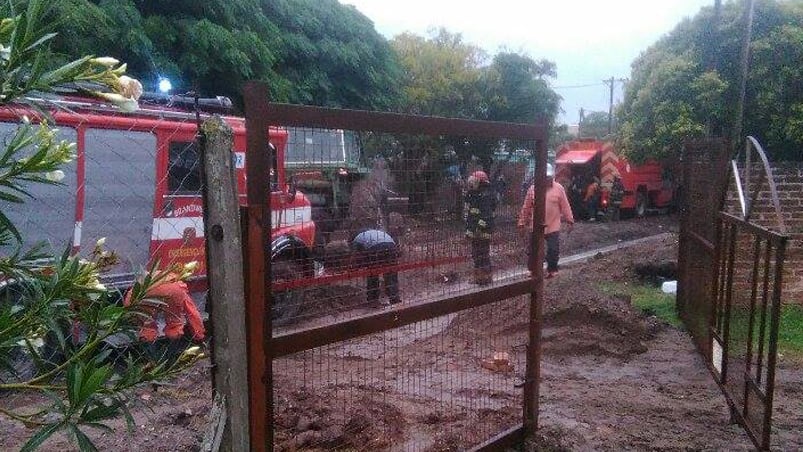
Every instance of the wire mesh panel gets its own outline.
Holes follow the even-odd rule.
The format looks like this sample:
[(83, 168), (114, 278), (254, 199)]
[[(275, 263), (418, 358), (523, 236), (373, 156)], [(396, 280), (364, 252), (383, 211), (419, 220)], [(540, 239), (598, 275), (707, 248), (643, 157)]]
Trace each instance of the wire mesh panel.
[(511, 322), (511, 315), (522, 310), (527, 301), (514, 299), (447, 316), (443, 316), (347, 341), (316, 348), (277, 359), (274, 365), (274, 389), (276, 450), (323, 449), (398, 450), (463, 450), (484, 443), (499, 433), (519, 425), (521, 421), (522, 389), (528, 323), (524, 317)]
[[(308, 128), (289, 128), (287, 147), (275, 149), (279, 166), (289, 150), (305, 148), (304, 158), (286, 169), (287, 180), (272, 197), (272, 270), (274, 277), (274, 326), (280, 330), (303, 328), (370, 313), (394, 304), (429, 301), (493, 283), (531, 277), (527, 270), (528, 230), (517, 227), (526, 192), (521, 185), (526, 164), (507, 161), (507, 154), (494, 155), (494, 151), (507, 147), (533, 155), (534, 140), (509, 143), (502, 139), (473, 143), (463, 138), (441, 137), (435, 139), (420, 135), (384, 134)], [(346, 159), (357, 152), (364, 157), (359, 161)], [(350, 143), (351, 151), (344, 151), (344, 143)], [(340, 156), (341, 160), (333, 163), (333, 156)], [(531, 208), (523, 214), (533, 215)]]
[[(255, 346), (250, 353), (252, 429), (255, 448), (364, 449), (421, 450), (474, 447), (511, 438), (534, 426), (533, 412), (537, 379), (535, 324), (538, 287), (528, 267), (530, 251), (540, 252), (531, 224), (539, 211), (532, 197), (526, 202), (525, 170), (534, 158), (546, 160), (544, 129), (540, 127), (267, 104), (261, 92), (253, 86), (245, 92), (249, 139), (247, 279), (251, 343), (266, 344), (264, 351)], [(259, 133), (269, 125), (286, 131), (287, 143), (261, 143)], [(263, 248), (271, 277), (266, 288), (260, 271)], [(265, 200), (260, 187), (271, 186), (271, 196)], [(511, 157), (524, 154), (530, 157), (518, 162)], [(271, 310), (265, 313), (264, 295)]]

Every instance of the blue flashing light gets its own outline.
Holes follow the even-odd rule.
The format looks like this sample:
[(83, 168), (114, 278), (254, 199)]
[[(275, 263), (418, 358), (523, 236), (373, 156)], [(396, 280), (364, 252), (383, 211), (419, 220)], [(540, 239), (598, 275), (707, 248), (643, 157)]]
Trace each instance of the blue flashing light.
[(169, 79), (165, 78), (160, 78), (158, 83), (158, 87), (159, 91), (163, 93), (167, 93), (173, 89), (172, 84)]

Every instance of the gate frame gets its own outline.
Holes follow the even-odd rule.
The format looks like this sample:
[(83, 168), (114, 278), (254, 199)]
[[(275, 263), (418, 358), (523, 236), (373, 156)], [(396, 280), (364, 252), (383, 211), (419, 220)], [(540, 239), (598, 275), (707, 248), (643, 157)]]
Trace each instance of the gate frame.
[[(543, 303), (543, 273), (544, 239), (545, 196), (548, 128), (544, 120), (533, 125), (421, 116), (270, 103), (267, 86), (260, 82), (247, 82), (244, 89), (247, 144), (247, 206), (243, 208), (243, 240), (247, 327), (251, 451), (264, 451), (273, 448), (273, 360), (288, 354), (402, 326), (523, 295), (530, 295), (528, 338), (521, 424), (498, 435), (478, 446), (477, 450), (492, 450), (519, 442), (537, 429), (538, 423), (542, 317)], [(271, 162), (268, 156), (265, 132), (270, 125), (286, 127), (299, 126), (436, 136), (443, 135), (520, 139), (532, 140), (535, 144), (536, 174), (536, 192), (533, 220), (534, 227), (530, 237), (529, 279), (506, 283), (496, 283), (489, 288), (442, 297), (424, 303), (406, 303), (383, 312), (361, 316), (344, 321), (273, 336), (271, 313), (272, 299), (271, 262), (266, 253), (271, 227), (269, 184), (268, 178)]]
[[(716, 164), (723, 166), (725, 177), (721, 180), (722, 186), (711, 188), (719, 191), (716, 206), (710, 206), (717, 214), (714, 219), (716, 225), (713, 244), (689, 227), (688, 211), (684, 209), (681, 219), (679, 266), (680, 283), (677, 298), (678, 311), (684, 323), (690, 322), (689, 314), (683, 310), (688, 307), (683, 281), (688, 281), (696, 275), (687, 275), (685, 250), (690, 239), (712, 253), (714, 267), (712, 274), (710, 297), (703, 302), (707, 305), (704, 338), (696, 337), (691, 327), (690, 333), (712, 376), (722, 392), (729, 406), (732, 422), (740, 423), (758, 450), (769, 450), (777, 357), (777, 347), (780, 318), (783, 269), (788, 239), (769, 162), (763, 149), (755, 138), (748, 135), (745, 146), (746, 182), (742, 184), (736, 159), (720, 161), (724, 156), (714, 156)], [(737, 227), (752, 234), (754, 245), (750, 307), (750, 324), (748, 331), (745, 369), (729, 369), (730, 326)], [(762, 392), (753, 375), (755, 367), (761, 375), (763, 341), (759, 343), (759, 362), (754, 366), (752, 349), (758, 290), (759, 254), (761, 242), (767, 243), (763, 265), (764, 284), (762, 290), (762, 320), (768, 313), (770, 325), (767, 334), (768, 347), (766, 361), (766, 390)], [(779, 233), (750, 222), (751, 214), (760, 191), (760, 186), (765, 182), (769, 184), (770, 194), (778, 220)], [(761, 433), (757, 433), (749, 420), (749, 404), (747, 395), (752, 389), (764, 404)], [(739, 407), (728, 385), (728, 372), (744, 371), (744, 405)], [(751, 151), (755, 151), (764, 170), (749, 199), (745, 197), (744, 186), (749, 185), (751, 176)], [(729, 214), (724, 209), (729, 183), (734, 178), (742, 217)], [(728, 150), (727, 141), (710, 140), (687, 143), (684, 147), (684, 155), (688, 146), (702, 146), (707, 143), (716, 143)], [(683, 169), (683, 182), (686, 186), (690, 180), (690, 161), (684, 158)], [(770, 300), (768, 300), (769, 285), (768, 274), (771, 265), (774, 269)], [(722, 348), (716, 357), (713, 351), (715, 340)], [(684, 205), (687, 205), (688, 190), (684, 189)], [(763, 339), (765, 331), (763, 322), (759, 335)], [(773, 249), (775, 258), (773, 265), (770, 258)], [(730, 227), (728, 235), (723, 232), (726, 227)], [(715, 359), (722, 360), (717, 365)]]
[[(748, 220), (721, 211), (718, 218), (718, 259), (713, 292), (713, 313), (709, 326), (709, 342), (712, 350), (714, 341), (721, 343), (721, 361), (718, 372), (712, 355), (706, 362), (716, 382), (722, 391), (729, 406), (732, 419), (742, 426), (756, 447), (762, 450), (770, 450), (771, 429), (781, 305), (782, 282), (787, 236), (767, 229), (752, 223)], [(750, 311), (745, 368), (729, 368), (730, 326), (737, 229), (747, 230), (754, 242)], [(748, 395), (751, 390), (763, 401), (764, 410), (760, 435), (750, 421), (750, 405)], [(739, 406), (728, 385), (731, 372), (744, 372), (743, 405)], [(757, 313), (762, 317), (759, 333), (758, 362), (753, 364), (753, 341), (755, 332), (753, 327)], [(765, 391), (760, 389), (763, 360), (764, 337), (767, 338), (766, 372)], [(763, 267), (759, 269), (761, 242), (766, 242)], [(761, 293), (758, 293), (758, 276), (760, 269), (765, 279)], [(774, 267), (772, 284), (768, 279), (770, 267)], [(765, 331), (766, 315), (769, 315), (769, 331)], [(724, 234), (723, 229), (727, 224), (730, 228), (730, 234)], [(762, 300), (760, 310), (756, 306), (759, 296)], [(774, 252), (775, 261), (772, 265), (770, 257)], [(721, 326), (722, 335), (718, 330)]]

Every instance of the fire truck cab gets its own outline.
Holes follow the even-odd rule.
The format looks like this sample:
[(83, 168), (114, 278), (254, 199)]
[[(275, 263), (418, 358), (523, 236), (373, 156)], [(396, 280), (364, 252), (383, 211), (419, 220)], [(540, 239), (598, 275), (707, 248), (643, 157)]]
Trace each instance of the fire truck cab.
[[(129, 286), (139, 269), (158, 261), (163, 264), (196, 261), (200, 264), (191, 284), (193, 292), (205, 291), (206, 281), (201, 167), (196, 139), (197, 125), (194, 111), (144, 104), (136, 113), (123, 113), (108, 105), (89, 99), (64, 98), (40, 103), (40, 107), (48, 112), (60, 139), (76, 143), (76, 159), (65, 166), (63, 186), (31, 184), (28, 188), (33, 198), (24, 204), (4, 206), (4, 211), (31, 243), (44, 241), (58, 254), (68, 245), (75, 252), (91, 249), (99, 238), (106, 237), (106, 247), (119, 255), (121, 262), (104, 277), (104, 283), (121, 288)], [(285, 262), (277, 267), (286, 274), (279, 277), (298, 277), (313, 272), (311, 251), (316, 233), (309, 200), (285, 180), (284, 154), (287, 143), (287, 130), (272, 127), (266, 133), (274, 169), (271, 178), (272, 227), (270, 256), (275, 260)], [(234, 147), (232, 155), (236, 173), (238, 195), (242, 205), (246, 202), (246, 143), (244, 118), (225, 116), (225, 120), (234, 130)], [(21, 104), (0, 109), (0, 134), (6, 139), (16, 131), (24, 114), (36, 125), (43, 119), (35, 110)]]

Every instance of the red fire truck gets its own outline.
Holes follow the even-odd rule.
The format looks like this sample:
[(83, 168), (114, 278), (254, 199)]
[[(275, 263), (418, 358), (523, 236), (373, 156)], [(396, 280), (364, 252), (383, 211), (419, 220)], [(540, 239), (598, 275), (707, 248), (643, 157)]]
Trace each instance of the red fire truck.
[(593, 139), (581, 139), (565, 143), (556, 151), (556, 179), (564, 183), (567, 189), (575, 177), (587, 183), (595, 177), (601, 181), (602, 193), (599, 205), (600, 213), (605, 214), (608, 208), (610, 189), (616, 177), (620, 178), (625, 191), (620, 208), (641, 217), (650, 209), (665, 209), (673, 206), (676, 185), (670, 168), (654, 160), (638, 165), (630, 163), (626, 158), (618, 154), (614, 148), (613, 143), (600, 141)]
[[(112, 287), (124, 288), (131, 284), (138, 269), (158, 260), (162, 263), (184, 263), (197, 260), (200, 264), (191, 288), (197, 294), (205, 290), (204, 232), (199, 154), (195, 139), (197, 127), (195, 111), (143, 102), (141, 110), (126, 114), (95, 100), (68, 98), (39, 102), (39, 107), (48, 111), (58, 130), (58, 138), (76, 143), (76, 159), (65, 167), (64, 186), (32, 185), (28, 188), (34, 199), (21, 205), (7, 205), (2, 209), (32, 243), (46, 241), (56, 253), (70, 245), (75, 253), (82, 249), (91, 249), (99, 237), (106, 237), (106, 247), (118, 253), (120, 262), (103, 281)], [(272, 128), (265, 134), (271, 145), (273, 164), (271, 202), (272, 208), (271, 254), (278, 278), (295, 278), (314, 273), (311, 252), (315, 235), (309, 199), (286, 183), (284, 157), (288, 134), (284, 129)], [(241, 202), (245, 203), (245, 150), (246, 144), (244, 119), (225, 115), (224, 120), (234, 129), (233, 159), (235, 163), (238, 192)], [(23, 105), (0, 109), (0, 135), (7, 139), (19, 126), (22, 116), (27, 115), (35, 125), (41, 119), (36, 111)]]

